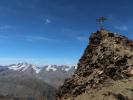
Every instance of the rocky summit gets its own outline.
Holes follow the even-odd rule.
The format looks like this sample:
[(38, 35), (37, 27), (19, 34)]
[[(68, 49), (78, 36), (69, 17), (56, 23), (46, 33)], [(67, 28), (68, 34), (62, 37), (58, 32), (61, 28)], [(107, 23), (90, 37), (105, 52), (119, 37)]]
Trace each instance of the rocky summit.
[(110, 32), (106, 30), (100, 30), (96, 32), (91, 34), (89, 44), (85, 50), (83, 55), (79, 61), (77, 69), (72, 77), (66, 80), (65, 81), (63, 86), (61, 86), (58, 92), (56, 100), (133, 100), (133, 41), (130, 40), (126, 37), (119, 34)]

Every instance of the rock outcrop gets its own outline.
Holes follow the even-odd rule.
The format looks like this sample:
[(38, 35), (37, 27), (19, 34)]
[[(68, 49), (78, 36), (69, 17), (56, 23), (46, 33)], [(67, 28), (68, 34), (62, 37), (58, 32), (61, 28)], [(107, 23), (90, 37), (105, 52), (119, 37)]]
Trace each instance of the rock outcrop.
[(119, 34), (113, 33), (106, 30), (101, 30), (94, 33), (90, 36), (90, 39), (89, 44), (85, 50), (83, 55), (79, 61), (77, 69), (72, 77), (66, 80), (65, 79), (64, 86), (60, 87), (59, 91), (57, 95), (57, 100), (133, 100), (133, 41), (132, 41), (125, 37)]

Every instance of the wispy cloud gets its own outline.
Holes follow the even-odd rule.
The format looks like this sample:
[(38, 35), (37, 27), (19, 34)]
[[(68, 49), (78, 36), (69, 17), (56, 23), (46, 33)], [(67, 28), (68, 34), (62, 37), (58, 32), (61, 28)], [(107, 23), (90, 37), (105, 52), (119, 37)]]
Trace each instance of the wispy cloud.
[(47, 18), (46, 20), (45, 18), (45, 24), (50, 24), (52, 21), (51, 20)]
[(49, 16), (42, 15), (41, 17), (40, 15), (41, 20), (46, 24), (48, 24), (52, 23), (52, 21), (49, 17)]
[(129, 28), (127, 26), (123, 25), (124, 26), (116, 26), (113, 28), (123, 31), (127, 31)]
[(0, 30), (4, 30), (11, 29), (15, 29), (16, 27), (12, 25), (0, 25)]
[(0, 35), (0, 39), (8, 39), (9, 37), (8, 36)]
[(87, 41), (89, 39), (87, 37), (83, 36), (79, 36), (75, 38), (78, 40), (83, 41)]
[(52, 38), (41, 36), (17, 36), (13, 37), (15, 36), (4, 35), (0, 35), (0, 40), (8, 40), (6, 39), (11, 40), (19, 41), (30, 42), (45, 42), (43, 41), (48, 42), (55, 42), (60, 41), (60, 40)]
[(80, 36), (76, 36), (76, 39), (80, 41), (88, 41), (88, 36), (82, 35), (78, 35)]
[(56, 39), (48, 38), (49, 37), (36, 36), (28, 36), (27, 35), (26, 40), (31, 42), (38, 41), (44, 41), (53, 42), (58, 41)]

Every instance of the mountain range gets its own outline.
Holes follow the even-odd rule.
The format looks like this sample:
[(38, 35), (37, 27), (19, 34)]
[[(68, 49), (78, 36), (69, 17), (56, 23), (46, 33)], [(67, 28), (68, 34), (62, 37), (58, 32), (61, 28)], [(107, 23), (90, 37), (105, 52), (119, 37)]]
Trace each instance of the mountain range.
[[(64, 83), (64, 80), (72, 75), (75, 70), (76, 67), (74, 66), (60, 65), (46, 65), (42, 67), (38, 67), (32, 64), (29, 64), (26, 62), (23, 63), (13, 64), (5, 66), (0, 66), (0, 85), (2, 86), (0, 89), (0, 100), (38, 100), (54, 100), (56, 95), (56, 92), (60, 86)], [(46, 99), (41, 99), (44, 98)]]
[(26, 62), (23, 62), (21, 63), (8, 65), (4, 66), (0, 66), (0, 73), (2, 72), (6, 73), (11, 74), (11, 72), (14, 72), (14, 75), (16, 72), (18, 76), (19, 73), (19, 75), (23, 74), (21, 75), (27, 75), (29, 77), (37, 78), (43, 80), (47, 83), (57, 88), (63, 84), (64, 80), (72, 75), (76, 68), (76, 66), (60, 65), (45, 65), (41, 67), (37, 67), (36, 65), (30, 64)]
[(41, 67), (37, 67), (36, 65), (30, 64), (26, 62), (22, 62), (24, 63), (13, 64), (5, 66), (2, 66), (1, 64), (0, 69), (8, 69), (21, 72), (25, 72), (30, 70), (31, 72), (31, 70), (35, 72), (37, 74), (38, 74), (43, 70), (44, 72), (44, 70), (48, 72), (53, 71), (53, 72), (61, 70), (60, 71), (68, 72), (72, 70), (76, 69), (76, 66), (61, 65), (45, 65)]

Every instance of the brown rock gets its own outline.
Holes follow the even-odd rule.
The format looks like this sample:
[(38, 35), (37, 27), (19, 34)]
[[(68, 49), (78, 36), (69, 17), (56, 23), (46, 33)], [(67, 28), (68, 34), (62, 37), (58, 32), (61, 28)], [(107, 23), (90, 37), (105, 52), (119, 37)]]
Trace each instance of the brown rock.
[[(117, 86), (118, 80), (124, 86), (123, 84), (127, 83), (130, 87), (130, 82), (127, 82), (123, 83), (123, 80), (127, 80), (133, 77), (133, 51), (132, 49), (133, 45), (133, 41), (129, 40), (125, 37), (121, 35), (112, 33), (105, 30), (101, 30), (94, 33), (90, 36), (90, 39), (89, 44), (85, 50), (83, 55), (79, 61), (77, 70), (76, 70), (74, 75), (69, 79), (65, 81), (64, 86), (60, 87), (59, 91), (57, 95), (57, 100), (107, 100), (108, 99), (103, 99), (104, 97), (98, 99), (98, 95), (104, 91), (104, 88), (111, 90), (114, 94), (117, 90), (120, 92), (121, 88), (124, 91), (128, 91), (123, 89), (125, 88)], [(115, 100), (130, 100), (130, 98), (133, 98), (133, 94), (129, 99), (127, 96), (123, 96), (122, 93), (117, 93), (119, 95), (115, 95), (117, 99)], [(86, 95), (86, 93), (91, 93), (96, 90), (97, 91), (93, 93), (93, 97), (91, 94)], [(85, 97), (84, 96), (85, 95), (89, 97), (89, 95), (91, 99), (89, 99)], [(133, 87), (133, 79), (131, 83)], [(125, 98), (123, 99), (118, 99), (120, 98)], [(80, 99), (83, 96), (84, 98)], [(114, 89), (112, 88), (117, 87)], [(108, 88), (112, 87), (111, 88), (111, 89)], [(100, 91), (102, 92), (97, 92)]]

